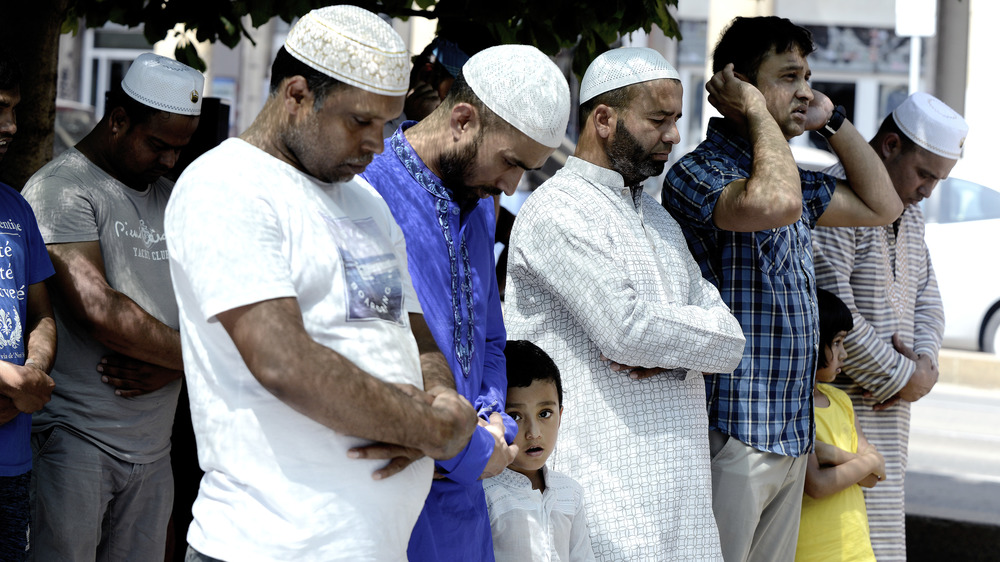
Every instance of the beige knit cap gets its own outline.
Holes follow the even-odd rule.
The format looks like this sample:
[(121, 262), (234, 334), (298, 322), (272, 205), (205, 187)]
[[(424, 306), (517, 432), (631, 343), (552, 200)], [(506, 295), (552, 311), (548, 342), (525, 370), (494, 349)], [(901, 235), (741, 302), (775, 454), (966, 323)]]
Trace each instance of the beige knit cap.
[(409, 59), (404, 42), (397, 32), (385, 21), (375, 14), (359, 7), (347, 5), (337, 5), (312, 10), (301, 18), (289, 31), (284, 47), (294, 57), (309, 66), (342, 82), (373, 93), (391, 96), (403, 95), (408, 91)]

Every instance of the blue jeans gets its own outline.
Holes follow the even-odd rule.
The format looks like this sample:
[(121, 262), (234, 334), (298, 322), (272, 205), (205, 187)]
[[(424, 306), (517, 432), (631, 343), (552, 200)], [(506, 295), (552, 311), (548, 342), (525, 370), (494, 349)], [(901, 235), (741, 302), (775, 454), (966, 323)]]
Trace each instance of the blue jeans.
[(30, 542), (29, 518), (30, 514), (29, 505), (29, 492), (30, 472), (22, 475), (7, 477), (0, 477), (0, 561), (9, 562), (22, 562), (26, 557)]
[(57, 426), (50, 430), (32, 435), (33, 463), (31, 491), (33, 534), (31, 557), (39, 562), (55, 561), (132, 560), (162, 560), (165, 552), (166, 532), (172, 507), (173, 485), (169, 456), (147, 464), (124, 462), (67, 429)]

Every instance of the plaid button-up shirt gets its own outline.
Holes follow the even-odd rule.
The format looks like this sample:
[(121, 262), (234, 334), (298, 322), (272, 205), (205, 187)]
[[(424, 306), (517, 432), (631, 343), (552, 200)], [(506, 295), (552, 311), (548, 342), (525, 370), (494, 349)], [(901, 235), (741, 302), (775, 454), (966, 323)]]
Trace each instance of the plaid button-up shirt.
[(803, 213), (795, 224), (769, 230), (743, 233), (719, 230), (713, 222), (713, 209), (723, 188), (733, 181), (751, 176), (752, 148), (748, 141), (728, 129), (722, 119), (711, 120), (705, 141), (671, 168), (664, 183), (663, 202), (682, 228), (691, 250), (706, 278), (715, 284), (743, 328), (747, 341), (740, 366), (732, 373), (706, 377), (710, 426), (760, 450), (796, 457), (809, 452), (813, 440), (812, 395), (819, 338), (811, 239), (811, 230), (831, 200), (836, 179), (823, 173), (802, 171)]

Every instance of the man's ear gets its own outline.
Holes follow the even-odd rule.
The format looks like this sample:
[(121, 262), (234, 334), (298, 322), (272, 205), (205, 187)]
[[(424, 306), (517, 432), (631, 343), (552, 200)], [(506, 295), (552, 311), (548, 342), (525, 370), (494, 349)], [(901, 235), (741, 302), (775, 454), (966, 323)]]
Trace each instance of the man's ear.
[(561, 404), (559, 407), (560, 418), (559, 416), (559, 422), (557, 425), (557, 427), (561, 427), (561, 424), (563, 412), (563, 407)]
[(880, 158), (884, 161), (888, 159), (891, 156), (898, 153), (902, 148), (902, 141), (898, 134), (894, 132), (889, 132), (883, 136), (877, 147), (877, 151)]
[(300, 75), (296, 75), (283, 80), (279, 88), (279, 94), (281, 95), (284, 108), (291, 115), (296, 115), (306, 108), (311, 109), (314, 99), (312, 92), (309, 89), (306, 79)]
[(457, 142), (464, 136), (470, 134), (475, 135), (481, 123), (477, 110), (471, 105), (465, 102), (456, 104), (451, 110), (449, 123), (452, 139)]
[(604, 104), (600, 104), (595, 107), (590, 117), (594, 123), (596, 132), (599, 137), (603, 139), (608, 139), (617, 126), (617, 121), (620, 116), (616, 110)]
[(109, 124), (112, 134), (123, 134), (127, 131), (130, 124), (130, 120), (129, 117), (123, 108), (119, 106), (112, 109), (108, 119), (109, 119)]

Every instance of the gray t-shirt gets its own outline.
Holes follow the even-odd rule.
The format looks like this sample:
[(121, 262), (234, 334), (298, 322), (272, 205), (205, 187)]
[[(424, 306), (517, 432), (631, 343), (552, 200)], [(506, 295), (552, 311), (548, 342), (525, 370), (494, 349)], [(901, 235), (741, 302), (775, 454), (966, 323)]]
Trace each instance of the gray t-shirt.
[[(178, 328), (178, 315), (170, 275), (163, 216), (173, 183), (162, 178), (140, 193), (113, 178), (75, 149), (70, 149), (43, 167), (28, 180), (23, 194), (34, 210), (45, 244), (99, 241), (107, 280), (111, 287), (128, 296), (151, 315), (172, 328)], [(40, 431), (57, 424), (73, 431), (114, 456), (127, 462), (148, 463), (169, 454), (171, 428), (180, 386), (179, 379), (152, 393), (132, 398), (116, 397), (113, 387), (102, 382), (96, 367), (102, 357), (112, 352), (93, 338), (73, 318), (57, 294), (51, 294), (58, 330), (58, 350), (52, 374), (56, 387), (51, 400), (44, 409), (34, 414), (33, 431)]]

